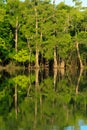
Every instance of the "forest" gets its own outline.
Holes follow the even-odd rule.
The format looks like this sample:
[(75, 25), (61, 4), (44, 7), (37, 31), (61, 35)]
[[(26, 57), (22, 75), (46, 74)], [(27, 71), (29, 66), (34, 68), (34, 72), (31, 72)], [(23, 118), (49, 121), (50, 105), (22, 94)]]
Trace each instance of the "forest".
[(0, 130), (76, 130), (84, 130), (81, 128), (87, 128), (87, 7), (83, 7), (81, 0), (72, 0), (75, 6), (66, 5), (64, 1), (59, 4), (56, 4), (56, 1), (44, 0), (0, 0)]
[(71, 6), (67, 5), (63, 2), (62, 1), (59, 5), (55, 4), (55, 0), (52, 2), (48, 0), (27, 0), (23, 1), (17, 0), (0, 0), (0, 66), (6, 67), (11, 66), (24, 66), (28, 68), (41, 68), (39, 67), (46, 68), (82, 68), (87, 66), (87, 9), (86, 7), (82, 7), (82, 2), (78, 0), (72, 0), (75, 4), (75, 6)]

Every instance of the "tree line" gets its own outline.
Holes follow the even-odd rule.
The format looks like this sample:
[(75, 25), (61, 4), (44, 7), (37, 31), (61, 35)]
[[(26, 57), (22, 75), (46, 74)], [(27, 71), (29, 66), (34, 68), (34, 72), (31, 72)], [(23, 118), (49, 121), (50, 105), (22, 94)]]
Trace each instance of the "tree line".
[(0, 64), (4, 66), (11, 64), (19, 65), (19, 66), (23, 65), (30, 68), (33, 67), (37, 68), (42, 67), (62, 68), (69, 67), (78, 67), (82, 68), (87, 65), (87, 8), (81, 6), (81, 2), (78, 0), (72, 0), (75, 4), (75, 6), (71, 6), (67, 5), (63, 2), (62, 1), (59, 5), (55, 4), (55, 0), (52, 4), (49, 0), (27, 0), (23, 1), (17, 0), (0, 0)]

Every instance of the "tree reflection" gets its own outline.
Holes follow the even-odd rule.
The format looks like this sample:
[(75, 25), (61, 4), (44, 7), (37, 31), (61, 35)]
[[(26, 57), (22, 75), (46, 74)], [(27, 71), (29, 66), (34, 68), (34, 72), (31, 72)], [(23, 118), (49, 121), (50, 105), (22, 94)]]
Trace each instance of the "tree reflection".
[(80, 69), (80, 73), (77, 81), (76, 92), (77, 95), (79, 91), (79, 86), (81, 77), (83, 72), (83, 69)]
[[(5, 76), (1, 74), (0, 79), (0, 81), (3, 81), (0, 87), (0, 103), (2, 104), (0, 108), (0, 126), (1, 126), (7, 130), (11, 129), (13, 130), (17, 130), (21, 129), (26, 130), (40, 130), (48, 129), (51, 130), (76, 130), (74, 129), (82, 130), (86, 129), (87, 121), (87, 92), (86, 94), (87, 88), (86, 89), (87, 83), (84, 70), (80, 72), (80, 75), (76, 77), (76, 73), (75, 75), (67, 71), (64, 72), (64, 73), (59, 70), (55, 69), (53, 73), (49, 75), (45, 74), (45, 71), (41, 72), (41, 70), (37, 69), (37, 70), (29, 72), (30, 73), (24, 73), (10, 76), (2, 77)], [(80, 93), (76, 94), (76, 87), (78, 83), (78, 88), (79, 92)], [(14, 101), (13, 99), (14, 93), (15, 93)], [(81, 120), (83, 120), (83, 124), (82, 125)], [(78, 80), (76, 83), (76, 79)], [(14, 107), (15, 104), (15, 109)]]
[(18, 98), (17, 95), (18, 97), (17, 92), (17, 83), (15, 86), (15, 109), (16, 117), (17, 119), (18, 109), (18, 100), (17, 102)]

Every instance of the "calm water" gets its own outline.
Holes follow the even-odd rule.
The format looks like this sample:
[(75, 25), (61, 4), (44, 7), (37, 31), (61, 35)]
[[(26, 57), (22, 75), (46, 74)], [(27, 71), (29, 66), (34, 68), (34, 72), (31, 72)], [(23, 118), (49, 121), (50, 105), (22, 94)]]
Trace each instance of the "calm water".
[(18, 71), (14, 72), (8, 71), (10, 72), (2, 71), (0, 73), (0, 130), (87, 130), (87, 72), (86, 70), (82, 70), (79, 72), (75, 70), (76, 71), (53, 70), (55, 71), (43, 70), (35, 70), (30, 71)]

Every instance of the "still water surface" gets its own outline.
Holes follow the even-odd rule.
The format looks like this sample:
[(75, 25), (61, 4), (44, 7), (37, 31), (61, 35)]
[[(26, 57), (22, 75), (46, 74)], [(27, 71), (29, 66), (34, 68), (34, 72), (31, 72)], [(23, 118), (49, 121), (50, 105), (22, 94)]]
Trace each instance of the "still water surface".
[(87, 70), (73, 71), (56, 70), (52, 71), (46, 70), (34, 70), (30, 71), (18, 71), (14, 72), (8, 71), (10, 72), (2, 71), (0, 73), (0, 130), (87, 130)]

